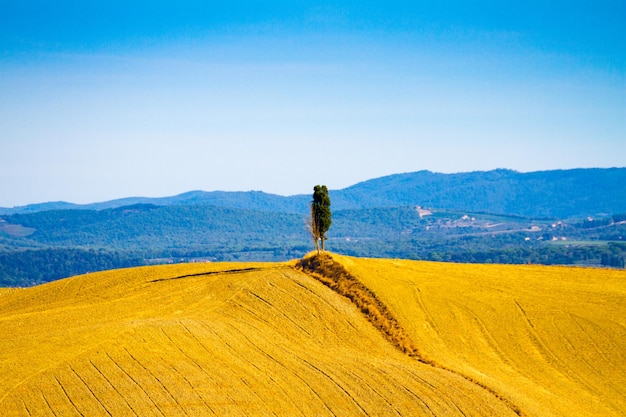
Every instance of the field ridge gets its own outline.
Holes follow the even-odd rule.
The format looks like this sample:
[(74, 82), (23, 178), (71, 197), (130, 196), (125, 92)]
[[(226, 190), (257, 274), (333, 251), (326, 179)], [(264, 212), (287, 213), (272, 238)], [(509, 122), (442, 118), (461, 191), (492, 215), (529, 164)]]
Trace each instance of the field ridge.
[(296, 264), (296, 268), (319, 281), (341, 295), (350, 299), (355, 306), (363, 313), (370, 323), (383, 334), (384, 338), (400, 351), (424, 363), (433, 365), (433, 362), (426, 358), (402, 327), (384, 303), (377, 298), (375, 294), (327, 253), (322, 253), (302, 258)]
[(507, 398), (501, 395), (497, 391), (483, 383), (471, 377), (435, 361), (427, 357), (411, 339), (409, 335), (386, 305), (378, 298), (376, 294), (346, 269), (328, 253), (319, 253), (304, 257), (296, 263), (295, 268), (319, 281), (339, 294), (349, 299), (364, 315), (367, 320), (378, 330), (382, 333), (383, 337), (397, 349), (424, 364), (453, 373), (489, 392), (519, 416), (524, 416), (520, 408)]

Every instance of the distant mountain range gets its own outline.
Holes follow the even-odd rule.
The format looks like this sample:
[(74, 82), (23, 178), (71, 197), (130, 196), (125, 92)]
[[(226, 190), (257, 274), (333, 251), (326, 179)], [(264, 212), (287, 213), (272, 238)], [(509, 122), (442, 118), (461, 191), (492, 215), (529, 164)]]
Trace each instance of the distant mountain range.
[[(330, 192), (333, 223), (329, 231), (327, 248), (331, 251), (356, 256), (397, 258), (476, 263), (531, 263), (623, 267), (626, 261), (626, 168), (614, 169), (587, 169), (522, 173), (506, 170), (457, 174), (439, 174), (426, 171), (388, 176), (363, 182), (347, 188)], [(0, 286), (26, 286), (91, 271), (147, 264), (193, 261), (278, 261), (300, 258), (314, 248), (306, 226), (311, 195), (279, 196), (257, 191), (245, 192), (194, 191), (171, 197), (157, 198), (129, 198), (85, 205), (60, 202), (0, 210)]]
[[(502, 169), (492, 171), (451, 174), (435, 173), (428, 171), (391, 175), (362, 182), (341, 190), (331, 190), (332, 210), (418, 206), (438, 209), (550, 218), (580, 218), (626, 212), (626, 168), (555, 170), (524, 173)], [(0, 215), (70, 209), (101, 210), (140, 204), (151, 204), (159, 206), (189, 206), (193, 205), (212, 206), (284, 213), (307, 213), (310, 195), (281, 196), (257, 191), (240, 192), (206, 191), (192, 191), (175, 196), (159, 198), (133, 197), (97, 203), (81, 205), (64, 202), (51, 202), (12, 208), (0, 208)]]

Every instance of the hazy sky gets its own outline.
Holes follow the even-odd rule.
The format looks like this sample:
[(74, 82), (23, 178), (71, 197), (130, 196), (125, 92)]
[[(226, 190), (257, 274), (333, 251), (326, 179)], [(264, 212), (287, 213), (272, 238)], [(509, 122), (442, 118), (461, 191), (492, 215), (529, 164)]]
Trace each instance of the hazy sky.
[(83, 203), (130, 196), (167, 196), (191, 190), (257, 190), (286, 195), (308, 193), (320, 182), (336, 190), (376, 176), (426, 169), (442, 173), (509, 168), (525, 172), (548, 169), (626, 166), (626, 1), (556, 1), (264, 1), (0, 0), (0, 207), (59, 200)]

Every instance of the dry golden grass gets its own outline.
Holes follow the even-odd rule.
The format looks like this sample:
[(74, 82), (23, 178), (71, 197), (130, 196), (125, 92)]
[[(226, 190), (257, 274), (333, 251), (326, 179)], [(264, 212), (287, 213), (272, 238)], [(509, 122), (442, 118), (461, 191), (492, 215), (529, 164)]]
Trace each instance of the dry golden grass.
[[(412, 416), (515, 416), (514, 411), (488, 391), (454, 373), (421, 363), (391, 346), (352, 303), (289, 264), (229, 264), (223, 263), (145, 267), (84, 275), (28, 289), (0, 292), (0, 416), (196, 416), (200, 415), (235, 416), (318, 416), (389, 415)], [(408, 326), (419, 322), (420, 318), (398, 316)], [(398, 293), (397, 299), (413, 304), (415, 300)], [(453, 365), (474, 363), (460, 358)], [(416, 341), (424, 341), (417, 331)], [(456, 345), (447, 347), (451, 353)]]
[(626, 416), (626, 272), (613, 270), (534, 266), (471, 265), (393, 260), (358, 259), (333, 255), (333, 259), (364, 284), (387, 307), (422, 353), (429, 360), (476, 381), (517, 406), (525, 416)]
[(327, 252), (313, 256), (307, 256), (296, 263), (296, 268), (310, 275), (339, 294), (349, 299), (363, 314), (378, 331), (394, 346), (404, 353), (425, 363), (429, 363), (423, 355), (419, 352), (419, 348), (414, 344), (395, 318), (384, 304), (376, 297), (374, 293), (359, 280), (348, 272), (340, 263), (334, 261), (332, 257)]

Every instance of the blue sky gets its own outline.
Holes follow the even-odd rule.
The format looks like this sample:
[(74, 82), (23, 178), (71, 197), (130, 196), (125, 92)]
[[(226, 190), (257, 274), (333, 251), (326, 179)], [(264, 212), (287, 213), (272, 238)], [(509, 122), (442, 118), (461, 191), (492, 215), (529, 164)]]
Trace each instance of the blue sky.
[(515, 2), (413, 1), (360, 2), (304, 1), (70, 1), (0, 0), (0, 207), (47, 201), (93, 202), (129, 196), (167, 196), (191, 190), (258, 190), (285, 195), (308, 193), (320, 182), (336, 190), (381, 175), (426, 169), (442, 173), (509, 168), (525, 172), (550, 169), (626, 166), (626, 3), (622, 1)]

